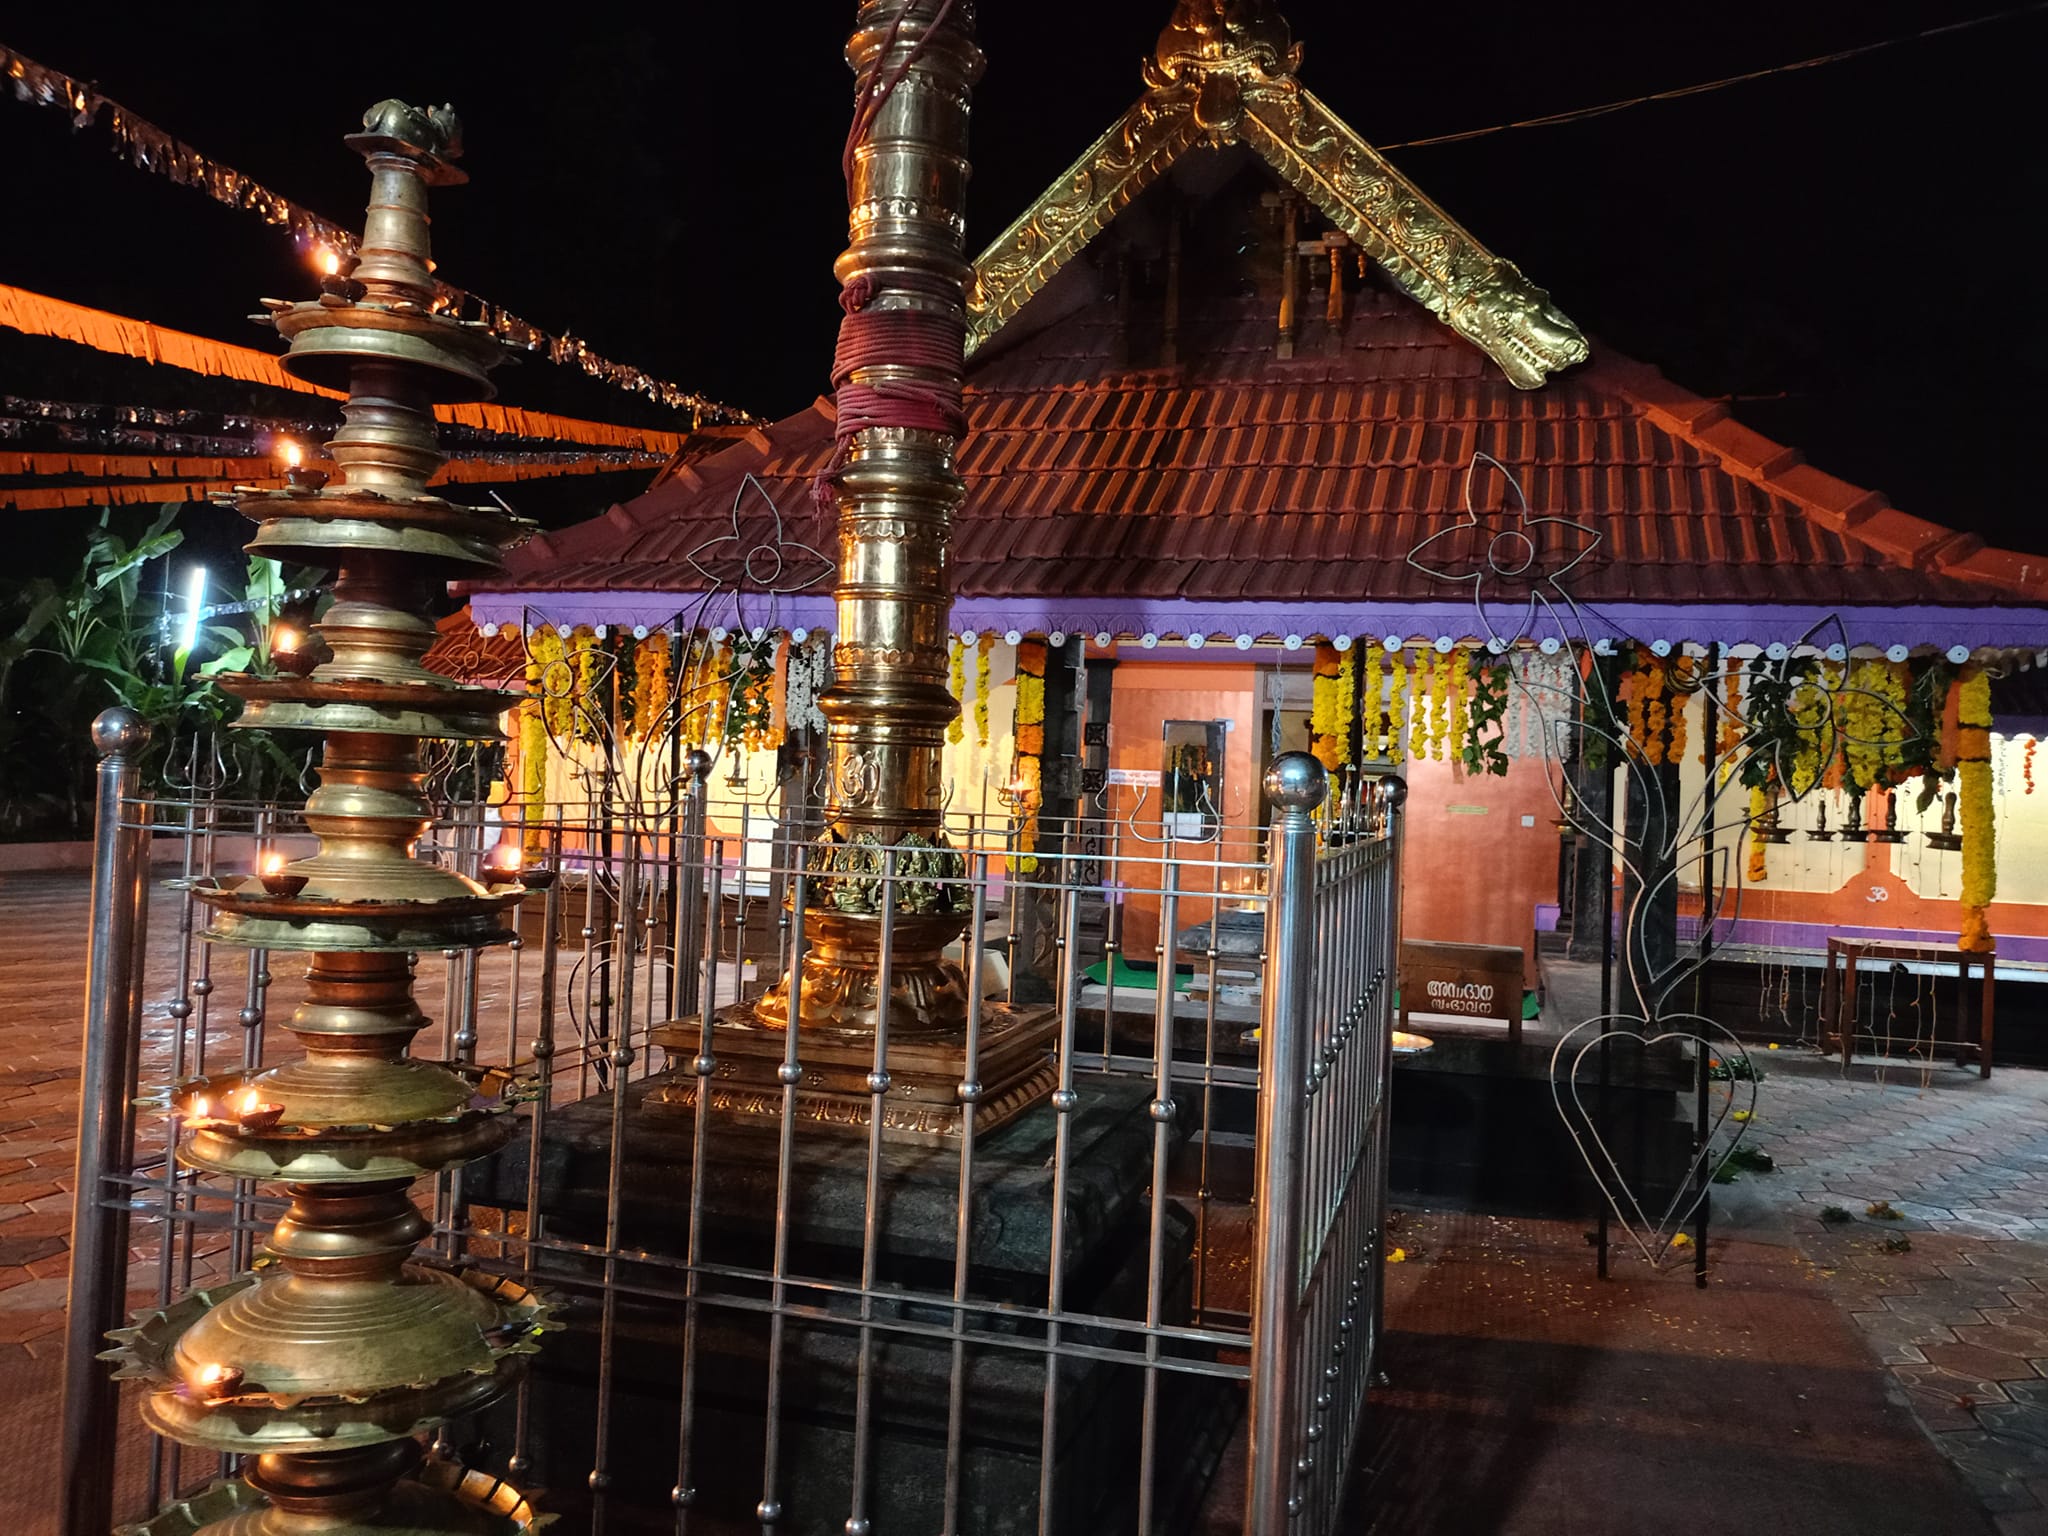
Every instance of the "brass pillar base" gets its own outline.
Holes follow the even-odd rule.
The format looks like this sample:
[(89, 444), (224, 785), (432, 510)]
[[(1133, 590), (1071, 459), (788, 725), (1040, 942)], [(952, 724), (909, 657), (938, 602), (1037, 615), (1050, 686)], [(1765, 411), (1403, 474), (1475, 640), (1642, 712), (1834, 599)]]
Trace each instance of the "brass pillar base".
[[(810, 947), (803, 964), (800, 1028), (807, 1036), (813, 1031), (871, 1038), (881, 1019), (882, 916), (817, 908), (805, 914)], [(891, 927), (888, 1027), (892, 1041), (964, 1036), (967, 1007), (966, 979), (960, 965), (944, 957), (945, 948), (961, 935), (967, 916), (953, 913), (921, 914), (896, 914)], [(752, 1017), (760, 1028), (780, 1030), (789, 1022), (787, 978), (755, 1002)]]
[[(887, 1140), (945, 1146), (964, 1130), (964, 1033), (891, 1042), (887, 1092), (875, 1095), (868, 1082), (874, 1066), (873, 1033), (806, 1027), (800, 1028), (799, 1053), (802, 1075), (795, 1089), (797, 1119), (817, 1127), (866, 1132), (878, 1103)], [(1054, 1008), (985, 1003), (979, 1035), (979, 1084), (974, 1093), (977, 1135), (1004, 1125), (1049, 1096), (1059, 1080), (1053, 1052), (1058, 1018)], [(709, 1099), (712, 1112), (743, 1124), (775, 1126), (784, 1112), (786, 1036), (782, 1028), (757, 1018), (754, 1004), (744, 1002), (718, 1015)], [(651, 1036), (676, 1062), (670, 1079), (651, 1096), (648, 1103), (695, 1110), (700, 1079), (695, 1069), (700, 1030), (694, 1022), (680, 1021), (657, 1027)]]

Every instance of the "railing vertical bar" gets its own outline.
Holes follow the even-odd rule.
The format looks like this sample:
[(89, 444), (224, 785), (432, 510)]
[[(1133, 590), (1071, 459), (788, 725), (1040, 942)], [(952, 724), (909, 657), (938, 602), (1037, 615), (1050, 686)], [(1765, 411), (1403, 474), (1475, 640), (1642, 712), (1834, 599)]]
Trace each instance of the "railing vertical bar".
[[(558, 934), (562, 887), (560, 875), (562, 829), (558, 821), (549, 828), (549, 865), (553, 872), (543, 898), (542, 937), (536, 1008), (536, 1035), (531, 1048), (537, 1078), (530, 1113), (525, 1220), (524, 1279), (530, 1287), (536, 1279), (538, 1243), (545, 1233), (541, 1208), (543, 1158), (554, 1087), (556, 996), (559, 953)], [(514, 1443), (509, 1467), (515, 1476), (528, 1471), (532, 1383), (523, 1376), (515, 1403)]]
[[(1163, 1322), (1165, 1220), (1169, 1197), (1170, 1124), (1173, 1116), (1172, 1073), (1175, 1017), (1174, 960), (1178, 913), (1180, 865), (1170, 863), (1163, 871), (1159, 935), (1159, 985), (1156, 990), (1153, 1097), (1149, 1110), (1153, 1123), (1153, 1182), (1150, 1213), (1145, 1318), (1148, 1329), (1157, 1329)], [(1138, 1533), (1150, 1536), (1155, 1527), (1154, 1482), (1158, 1445), (1158, 1400), (1160, 1340), (1156, 1331), (1146, 1335), (1138, 1494)]]
[(106, 1475), (105, 1456), (118, 1437), (119, 1389), (97, 1357), (105, 1331), (118, 1323), (125, 1306), (126, 1212), (102, 1190), (108, 1174), (127, 1171), (122, 1159), (130, 1053), (136, 1048), (130, 1026), (139, 995), (141, 910), (147, 894), (148, 833), (144, 814), (128, 824), (123, 813), (138, 792), (138, 758), (150, 735), (142, 720), (125, 710), (108, 710), (94, 721), (93, 738), (99, 752), (88, 964), (73, 1205), (58, 1487), (62, 1494), (61, 1529), (65, 1536), (101, 1536), (112, 1524), (113, 1479)]
[[(768, 1532), (783, 1518), (778, 1486), (782, 1411), (782, 1362), (785, 1334), (790, 1214), (799, 1087), (803, 1069), (799, 1058), (805, 954), (805, 915), (809, 895), (805, 845), (792, 838), (790, 845), (792, 868), (790, 884), (790, 941), (788, 965), (788, 1007), (784, 1059), (779, 1075), (784, 1091), (779, 1127), (775, 1222), (773, 1243), (770, 1330), (764, 1433), (763, 1492), (755, 1516)], [(698, 1113), (701, 1120), (709, 1080), (700, 1078)]]
[(1078, 902), (1072, 889), (1062, 892), (1058, 1068), (1058, 1085), (1053, 1096), (1056, 1123), (1047, 1285), (1047, 1333), (1046, 1376), (1042, 1409), (1038, 1524), (1039, 1536), (1055, 1536), (1054, 1505), (1057, 1492), (1058, 1394), (1065, 1270), (1067, 1189), (1072, 1155), (1072, 1114), (1078, 1102), (1073, 1071), (1074, 1037), (1080, 987), (1078, 943)]
[(1249, 1536), (1283, 1536), (1292, 1511), (1301, 1342), (1300, 1297), (1305, 1096), (1314, 974), (1316, 850), (1315, 813), (1327, 789), (1322, 767), (1306, 754), (1290, 753), (1275, 761), (1265, 785), (1275, 809), (1266, 949), (1271, 958), (1262, 1003), (1258, 1124), (1247, 1505), (1244, 1526)]
[(960, 1536), (959, 1498), (962, 1473), (965, 1408), (965, 1309), (970, 1276), (973, 1205), (973, 1167), (978, 1106), (983, 1092), (979, 1076), (979, 1053), (984, 1004), (988, 855), (977, 852), (969, 861), (971, 915), (966, 937), (967, 1027), (960, 1091), (962, 1122), (956, 1218), (951, 1354), (949, 1380), (945, 1485), (942, 1536)]
[[(704, 922), (706, 951), (710, 961), (707, 984), (699, 989), (699, 1050), (689, 1067), (698, 1084), (695, 1092), (685, 1278), (683, 1354), (679, 1398), (680, 1403), (676, 1481), (670, 1493), (676, 1513), (678, 1536), (684, 1536), (695, 1499), (693, 1435), (700, 1307), (698, 1299), (710, 1109), (709, 1098), (711, 1079), (715, 1071), (714, 1038), (717, 1002), (718, 944), (716, 935), (722, 909), (725, 842), (707, 835)], [(744, 881), (744, 853), (739, 877)]]
[(893, 940), (895, 927), (897, 851), (893, 846), (883, 850), (873, 1069), (867, 1083), (870, 1094), (865, 1202), (863, 1211), (859, 1345), (857, 1358), (854, 1438), (848, 1531), (868, 1529), (868, 1487), (872, 1449), (873, 1348), (874, 1290), (879, 1269), (881, 1177), (888, 1086), (888, 1031), (893, 971)]

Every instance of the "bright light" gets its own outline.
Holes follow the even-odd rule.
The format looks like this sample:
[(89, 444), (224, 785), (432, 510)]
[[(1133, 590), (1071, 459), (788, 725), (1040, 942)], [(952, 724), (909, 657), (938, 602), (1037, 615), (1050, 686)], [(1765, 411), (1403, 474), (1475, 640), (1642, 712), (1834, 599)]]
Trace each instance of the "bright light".
[(288, 468), (295, 471), (301, 467), (303, 460), (303, 451), (295, 441), (284, 438), (281, 442), (281, 451)]
[(190, 651), (197, 643), (201, 613), (204, 604), (207, 579), (205, 567), (194, 567), (190, 576), (187, 608), (180, 627), (179, 646), (181, 650)]
[(340, 256), (332, 247), (320, 246), (317, 252), (317, 258), (320, 268), (325, 275), (333, 276), (338, 274), (340, 266)]
[(263, 869), (264, 874), (272, 875), (281, 874), (286, 866), (286, 856), (280, 852), (274, 852), (267, 855), (264, 860)]

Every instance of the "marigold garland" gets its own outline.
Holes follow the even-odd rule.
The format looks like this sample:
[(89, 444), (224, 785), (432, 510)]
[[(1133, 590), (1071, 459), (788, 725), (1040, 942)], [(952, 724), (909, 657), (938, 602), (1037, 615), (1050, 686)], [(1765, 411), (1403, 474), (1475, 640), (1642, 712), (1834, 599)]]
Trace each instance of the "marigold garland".
[(594, 628), (580, 624), (573, 630), (570, 646), (573, 657), (577, 705), (573, 717), (576, 736), (585, 741), (596, 741), (599, 735), (598, 722), (606, 712), (599, 697), (599, 649)]
[(975, 682), (974, 713), (978, 748), (985, 753), (988, 749), (990, 741), (989, 699), (990, 693), (992, 636), (984, 634), (978, 639), (975, 666)]
[(1395, 763), (1404, 762), (1407, 756), (1407, 719), (1409, 692), (1411, 686), (1410, 671), (1404, 650), (1390, 650), (1388, 656), (1391, 666), (1391, 682), (1387, 703), (1387, 733), (1384, 739), (1385, 755)]
[(1018, 809), (1020, 821), (1017, 839), (1020, 871), (1034, 872), (1039, 864), (1033, 853), (1037, 842), (1039, 815), (1043, 799), (1042, 756), (1044, 749), (1046, 643), (1040, 638), (1022, 640), (1016, 648), (1016, 771), (1024, 793)]
[(1419, 653), (1412, 667), (1410, 678), (1408, 756), (1418, 761), (1427, 758), (1428, 736), (1427, 714), (1429, 691), (1429, 674), (1434, 670), (1435, 652), (1426, 650)]
[(669, 642), (665, 635), (652, 635), (641, 641), (635, 651), (635, 683), (632, 704), (632, 733), (644, 740), (652, 738), (659, 729), (669, 703), (670, 689), (670, 665)]
[(1448, 729), (1448, 700), (1451, 666), (1449, 660), (1440, 653), (1430, 652), (1429, 705), (1429, 754), (1432, 759), (1442, 762)]
[(1315, 648), (1313, 670), (1311, 726), (1311, 751), (1327, 770), (1335, 771), (1343, 760), (1343, 753), (1337, 737), (1337, 694), (1340, 670), (1338, 653), (1333, 644), (1318, 641)]
[(1348, 648), (1341, 653), (1335, 701), (1335, 733), (1340, 763), (1349, 764), (1353, 759), (1353, 740), (1357, 717), (1358, 677), (1356, 647)]
[(947, 740), (956, 746), (963, 741), (965, 733), (964, 713), (962, 707), (965, 695), (965, 648), (956, 636), (949, 641), (948, 687), (957, 708), (947, 727)]
[(1962, 834), (1961, 861), (1961, 935), (1958, 947), (1975, 952), (1991, 951), (1993, 944), (1985, 910), (1997, 892), (1997, 880), (1990, 735), (1992, 720), (1989, 674), (1980, 668), (1970, 668), (1958, 685), (1957, 767), (1959, 782), (1959, 812)]
[[(531, 692), (518, 707), (518, 800), (522, 808), (522, 844), (528, 860), (536, 858), (542, 853), (543, 835), (539, 824), (545, 814), (546, 769), (548, 738), (542, 714), (542, 700)], [(529, 688), (535, 669), (529, 664)]]
[(1468, 756), (1467, 728), (1468, 724), (1468, 691), (1471, 681), (1471, 653), (1462, 647), (1452, 652), (1448, 690), (1448, 718), (1446, 728), (1447, 738), (1453, 748), (1453, 761), (1465, 761)]
[(2039, 738), (2028, 736), (2023, 755), (2023, 771), (2024, 791), (2025, 795), (2033, 795), (2035, 787), (2033, 768)]
[(559, 632), (551, 626), (542, 626), (531, 633), (528, 640), (528, 687), (543, 700), (544, 729), (558, 741), (566, 740), (573, 718), (575, 672), (567, 663), (565, 644)]
[(769, 634), (757, 639), (741, 637), (733, 647), (733, 664), (736, 675), (732, 680), (724, 740), (729, 743), (737, 738), (747, 750), (760, 750), (776, 744), (774, 734), (775, 712), (773, 695), (779, 637)]
[(722, 749), (730, 739), (730, 715), (735, 659), (731, 645), (721, 644), (712, 647), (707, 644), (705, 665), (706, 673), (702, 690), (705, 701), (692, 744), (714, 752)]
[(1695, 686), (1696, 663), (1692, 657), (1680, 656), (1672, 660), (1669, 670), (1670, 680), (1676, 686), (1669, 710), (1669, 737), (1666, 759), (1673, 764), (1682, 763), (1687, 743), (1687, 712), (1690, 698)]

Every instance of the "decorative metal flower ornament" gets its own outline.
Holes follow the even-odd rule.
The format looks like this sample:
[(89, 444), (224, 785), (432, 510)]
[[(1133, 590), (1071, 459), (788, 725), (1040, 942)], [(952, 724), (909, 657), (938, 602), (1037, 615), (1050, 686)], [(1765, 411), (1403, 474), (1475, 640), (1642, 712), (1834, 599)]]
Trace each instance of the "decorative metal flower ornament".
[[(1601, 543), (1600, 535), (1588, 526), (1561, 516), (1531, 516), (1527, 499), (1517, 478), (1498, 459), (1476, 452), (1464, 475), (1462, 516), (1423, 539), (1407, 556), (1408, 564), (1436, 580), (1471, 585), (1484, 640), (1509, 645), (1529, 637), (1535, 626), (1539, 603), (1570, 603), (1561, 582), (1588, 558)], [(1514, 507), (1481, 513), (1475, 502), (1475, 482), (1482, 464), (1500, 473), (1513, 497)], [(1488, 615), (1489, 604), (1505, 607), (1519, 600), (1520, 620), (1503, 632)]]

